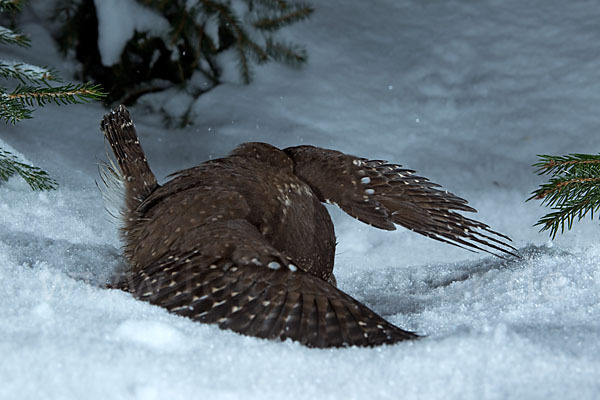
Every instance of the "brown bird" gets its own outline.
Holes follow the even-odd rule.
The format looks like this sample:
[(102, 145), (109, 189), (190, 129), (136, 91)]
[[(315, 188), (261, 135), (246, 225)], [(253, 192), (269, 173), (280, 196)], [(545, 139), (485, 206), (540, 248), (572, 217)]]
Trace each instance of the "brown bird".
[(394, 230), (397, 224), (437, 240), (476, 250), (512, 254), (509, 238), (492, 230), (485, 224), (463, 216), (456, 211), (475, 211), (466, 201), (446, 191), (436, 189), (437, 185), (398, 165), (379, 160), (370, 160), (312, 146), (297, 146), (281, 150), (266, 143), (243, 143), (228, 156), (175, 173), (167, 183), (159, 185), (147, 162), (128, 111), (123, 105), (103, 117), (101, 128), (115, 155), (118, 167), (104, 169), (102, 179), (109, 187), (122, 184), (125, 192), (122, 234), (128, 268), (112, 287), (130, 292), (137, 298), (165, 308), (170, 312), (247, 335), (271, 339), (291, 339), (312, 347), (369, 346), (393, 343), (419, 337), (389, 323), (370, 309), (337, 288), (333, 272), (336, 241), (332, 222), (323, 202), (336, 204), (353, 217), (381, 229)]

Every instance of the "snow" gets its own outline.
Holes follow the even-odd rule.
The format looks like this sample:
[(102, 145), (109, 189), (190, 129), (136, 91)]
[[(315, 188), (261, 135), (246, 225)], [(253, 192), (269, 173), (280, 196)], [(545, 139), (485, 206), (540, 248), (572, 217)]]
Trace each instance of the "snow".
[(93, 0), (97, 10), (98, 26), (98, 45), (100, 52), (103, 66), (112, 66), (118, 62), (128, 40), (132, 38), (135, 32), (148, 32), (153, 35), (166, 38), (170, 29), (170, 26), (166, 18), (149, 8), (139, 4), (134, 0)]
[[(34, 193), (17, 177), (0, 186), (0, 377), (0, 398), (173, 399), (196, 398), (243, 399), (412, 399), (594, 399), (600, 391), (600, 251), (598, 223), (585, 220), (552, 242), (533, 225), (547, 210), (534, 202), (523, 202), (542, 180), (530, 168), (537, 154), (596, 153), (599, 147), (600, 57), (598, 50), (600, 7), (592, 0), (470, 1), (379, 0), (368, 2), (333, 0), (316, 4), (312, 19), (285, 32), (292, 41), (306, 44), (310, 58), (306, 69), (295, 70), (272, 64), (256, 68), (254, 85), (224, 84), (200, 98), (194, 105), (195, 125), (181, 130), (163, 128), (160, 116), (140, 106), (130, 109), (151, 165), (158, 177), (228, 153), (239, 142), (259, 140), (279, 146), (313, 144), (372, 158), (398, 162), (468, 200), (479, 212), (475, 217), (512, 237), (522, 259), (502, 260), (440, 244), (405, 230), (386, 232), (361, 224), (330, 205), (339, 242), (335, 273), (339, 287), (401, 327), (427, 336), (420, 341), (375, 348), (312, 350), (291, 342), (271, 342), (242, 336), (181, 318), (102, 285), (123, 264), (117, 228), (103, 208), (102, 196), (94, 185), (105, 150), (98, 124), (106, 109), (99, 104), (40, 109), (34, 119), (2, 128), (0, 146), (22, 154), (51, 173), (62, 185), (56, 192)], [(32, 34), (33, 50), (3, 46), (0, 59), (14, 59), (37, 65), (53, 65), (63, 72), (74, 69), (57, 55), (43, 26), (30, 11), (24, 15), (22, 30)], [(145, 102), (177, 108), (177, 91), (148, 97)]]

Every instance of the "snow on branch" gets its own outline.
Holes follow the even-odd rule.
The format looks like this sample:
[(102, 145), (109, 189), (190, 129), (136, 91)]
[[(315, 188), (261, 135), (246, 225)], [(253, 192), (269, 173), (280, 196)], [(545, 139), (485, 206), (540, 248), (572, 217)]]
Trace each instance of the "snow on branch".
[(53, 81), (60, 82), (61, 80), (55, 70), (47, 67), (40, 67), (25, 63), (13, 61), (0, 60), (0, 77), (7, 79), (10, 78), (16, 79), (24, 83), (28, 81), (32, 83), (46, 83), (49, 81)]
[(30, 39), (25, 35), (2, 26), (0, 26), (0, 43), (11, 44), (15, 44), (24, 47), (30, 47)]

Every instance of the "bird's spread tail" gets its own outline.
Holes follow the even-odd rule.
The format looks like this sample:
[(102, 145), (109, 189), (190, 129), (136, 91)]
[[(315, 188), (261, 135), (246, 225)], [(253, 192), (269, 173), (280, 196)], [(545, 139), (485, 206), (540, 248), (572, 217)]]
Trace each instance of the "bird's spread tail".
[(102, 179), (109, 191), (116, 188), (124, 188), (125, 200), (124, 210), (125, 216), (135, 210), (140, 203), (158, 186), (157, 181), (147, 162), (144, 152), (138, 139), (134, 124), (127, 109), (122, 104), (103, 117), (100, 127), (115, 156), (119, 171), (114, 166), (107, 164), (101, 174)]

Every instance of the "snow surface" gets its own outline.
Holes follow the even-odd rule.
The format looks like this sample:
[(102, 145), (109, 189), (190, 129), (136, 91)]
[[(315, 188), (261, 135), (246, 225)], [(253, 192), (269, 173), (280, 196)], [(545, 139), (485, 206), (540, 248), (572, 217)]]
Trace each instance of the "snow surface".
[[(286, 32), (290, 39), (308, 45), (309, 66), (299, 71), (275, 65), (257, 68), (254, 85), (224, 84), (198, 100), (195, 107), (196, 124), (184, 130), (163, 129), (158, 115), (139, 105), (131, 110), (152, 167), (158, 176), (225, 154), (241, 141), (259, 140), (282, 146), (308, 143), (369, 157), (398, 161), (465, 198), (479, 211), (477, 218), (512, 237), (523, 259), (504, 261), (440, 244), (405, 230), (385, 233), (361, 224), (331, 207), (339, 243), (336, 270), (339, 286), (399, 326), (427, 335), (419, 341), (372, 349), (311, 350), (290, 342), (273, 342), (245, 337), (172, 315), (121, 292), (101, 288), (112, 271), (122, 266), (116, 225), (108, 218), (94, 182), (105, 148), (97, 125), (105, 110), (100, 104), (40, 109), (33, 120), (2, 128), (0, 146), (10, 145), (60, 181), (60, 190), (35, 194), (17, 177), (0, 186), (0, 361), (0, 399), (177, 399), (200, 398), (231, 399), (594, 399), (600, 395), (600, 238), (597, 222), (584, 221), (552, 243), (532, 225), (548, 210), (525, 200), (541, 181), (530, 166), (540, 153), (598, 152), (600, 119), (600, 6), (593, 0), (453, 0), (380, 0), (352, 2), (333, 0), (318, 3), (313, 19)], [(24, 15), (22, 30), (33, 34), (33, 52), (4, 46), (0, 57), (59, 68), (65, 75), (75, 68), (57, 55), (39, 18), (44, 12), (40, 2)], [(145, 98), (146, 104), (177, 108), (177, 91)]]

